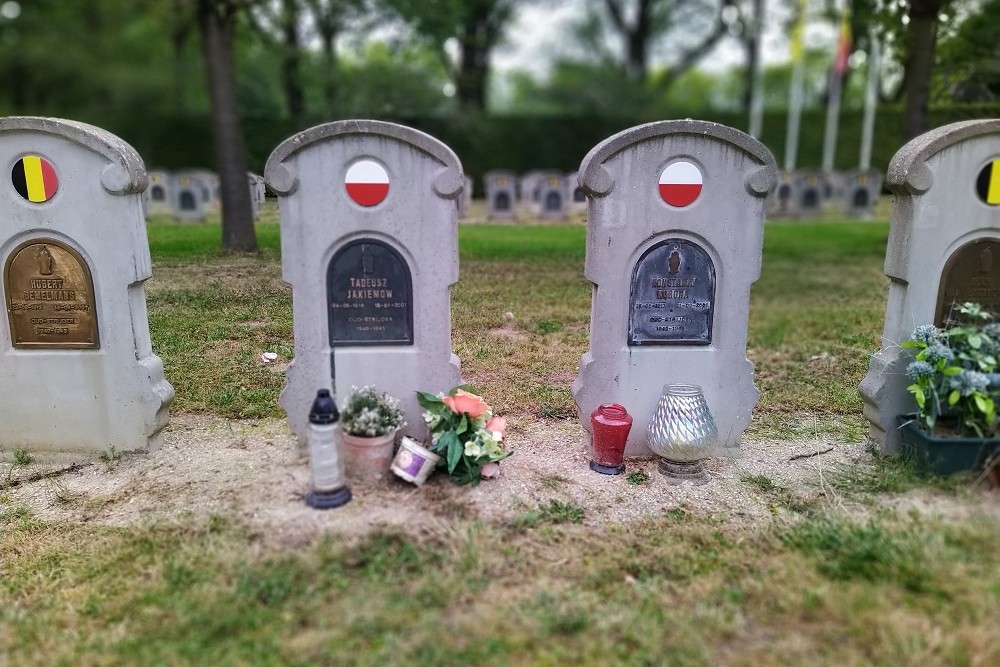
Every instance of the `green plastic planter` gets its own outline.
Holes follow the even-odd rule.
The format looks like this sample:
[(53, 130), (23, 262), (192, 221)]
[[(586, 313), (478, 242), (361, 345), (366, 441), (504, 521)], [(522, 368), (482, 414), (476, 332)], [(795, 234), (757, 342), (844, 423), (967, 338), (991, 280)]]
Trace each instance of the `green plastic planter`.
[(919, 427), (915, 414), (908, 414), (897, 417), (903, 456), (916, 461), (921, 468), (939, 475), (948, 475), (961, 472), (981, 470), (989, 459), (1000, 455), (1000, 438), (983, 439), (972, 437), (940, 437), (931, 435)]

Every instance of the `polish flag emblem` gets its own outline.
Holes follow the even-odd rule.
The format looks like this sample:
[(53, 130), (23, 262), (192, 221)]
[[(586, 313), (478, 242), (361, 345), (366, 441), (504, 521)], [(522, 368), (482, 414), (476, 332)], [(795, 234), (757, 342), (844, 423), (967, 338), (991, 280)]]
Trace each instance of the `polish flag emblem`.
[(693, 203), (700, 195), (703, 185), (703, 177), (699, 168), (691, 162), (685, 161), (679, 161), (670, 164), (662, 172), (659, 179), (659, 191), (662, 198), (667, 204), (676, 207), (685, 207)]
[(360, 205), (368, 207), (374, 206), (382, 202), (388, 194), (389, 188), (389, 177), (384, 167), (373, 160), (362, 160), (353, 164), (348, 170), (345, 177), (345, 188), (351, 199)]

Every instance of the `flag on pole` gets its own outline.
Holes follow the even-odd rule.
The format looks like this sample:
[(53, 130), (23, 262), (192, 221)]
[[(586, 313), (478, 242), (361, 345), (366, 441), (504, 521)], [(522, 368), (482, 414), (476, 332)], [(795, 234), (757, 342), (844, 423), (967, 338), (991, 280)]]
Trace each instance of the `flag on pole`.
[(838, 77), (842, 77), (847, 70), (848, 62), (852, 46), (852, 37), (850, 23), (850, 10), (846, 6), (841, 13), (841, 18), (838, 37), (837, 48), (834, 63), (834, 71)]

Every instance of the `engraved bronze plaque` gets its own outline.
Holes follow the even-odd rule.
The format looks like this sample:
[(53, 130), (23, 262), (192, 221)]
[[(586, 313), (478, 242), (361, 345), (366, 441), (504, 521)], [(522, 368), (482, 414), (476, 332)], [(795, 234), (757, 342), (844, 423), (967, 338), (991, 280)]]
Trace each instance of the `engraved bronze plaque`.
[(4, 291), (13, 347), (17, 348), (48, 349), (74, 348), (79, 349), (99, 348), (98, 326), (92, 277), (86, 262), (75, 250), (58, 241), (47, 239), (37, 239), (19, 245), (6, 260), (4, 271)]
[(639, 260), (634, 269), (630, 292), (628, 345), (676, 345), (687, 344), (706, 345), (711, 343), (716, 275), (713, 262), (707, 252), (697, 244), (683, 239), (668, 239), (647, 250)]
[(335, 254), (328, 267), (327, 284), (330, 346), (397, 345), (413, 345), (413, 305), (411, 275), (405, 259), (394, 249), (385, 243), (374, 239), (361, 239), (348, 244)]
[(973, 301), (992, 313), (1000, 313), (1000, 239), (977, 239), (956, 250), (945, 264), (940, 285), (935, 313), (935, 324), (940, 327), (951, 316), (954, 305)]

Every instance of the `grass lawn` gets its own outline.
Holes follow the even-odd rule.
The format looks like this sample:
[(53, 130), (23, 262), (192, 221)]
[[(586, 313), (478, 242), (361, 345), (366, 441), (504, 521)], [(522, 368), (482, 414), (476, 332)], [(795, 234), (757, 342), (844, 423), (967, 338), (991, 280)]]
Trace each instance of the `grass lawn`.
[[(567, 665), (999, 665), (1000, 654), (1000, 526), (996, 514), (971, 511), (984, 495), (965, 479), (924, 479), (898, 460), (876, 457), (868, 473), (842, 471), (825, 479), (820, 501), (801, 504), (764, 475), (746, 479), (747, 486), (785, 510), (766, 523), (676, 507), (650, 519), (598, 529), (587, 525), (579, 508), (554, 501), (507, 523), (458, 519), (427, 535), (376, 527), (363, 538), (344, 539), (335, 532), (308, 546), (277, 546), (225, 515), (161, 525), (119, 527), (40, 520), (0, 487), (0, 665)], [(793, 440), (822, 434), (834, 441), (859, 442), (866, 431), (857, 388), (880, 336), (887, 281), (881, 272), (888, 229), (886, 222), (768, 222), (762, 274), (751, 299), (749, 350), (761, 395), (748, 438)], [(453, 345), (467, 378), (511, 421), (576, 419), (569, 387), (587, 345), (591, 287), (583, 276), (585, 228), (581, 225), (467, 225), (460, 226), (461, 279), (452, 292)], [(276, 351), (283, 363), (293, 354), (289, 289), (280, 280), (278, 229), (272, 216), (258, 225), (259, 256), (228, 256), (218, 253), (219, 226), (154, 221), (148, 226), (155, 274), (146, 287), (153, 344), (177, 393), (174, 411), (211, 413), (233, 418), (281, 417), (277, 402), (284, 375), (258, 362), (261, 351)], [(938, 503), (948, 515), (906, 510), (924, 501)]]

